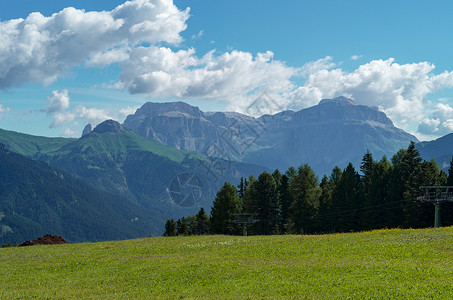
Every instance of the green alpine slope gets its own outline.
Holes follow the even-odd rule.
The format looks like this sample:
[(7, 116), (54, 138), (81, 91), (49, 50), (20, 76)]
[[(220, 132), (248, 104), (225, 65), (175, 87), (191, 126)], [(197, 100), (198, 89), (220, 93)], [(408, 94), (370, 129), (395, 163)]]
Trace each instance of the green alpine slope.
[(154, 299), (335, 299), (453, 299), (453, 263), (453, 228), (415, 230), (382, 230), (358, 233), (309, 236), (254, 236), (250, 237), (226, 236), (198, 236), (167, 238), (152, 238), (113, 242), (0, 249), (0, 298), (8, 299), (19, 298), (84, 298), (125, 299), (135, 298)]
[(43, 162), (32, 160), (12, 152), (0, 146), (0, 243), (16, 241), (20, 243), (48, 233), (62, 235), (68, 240), (75, 242), (119, 239), (148, 236), (150, 232), (159, 228), (153, 228), (154, 221), (151, 213), (145, 214), (141, 207), (123, 198), (97, 189), (82, 181)]

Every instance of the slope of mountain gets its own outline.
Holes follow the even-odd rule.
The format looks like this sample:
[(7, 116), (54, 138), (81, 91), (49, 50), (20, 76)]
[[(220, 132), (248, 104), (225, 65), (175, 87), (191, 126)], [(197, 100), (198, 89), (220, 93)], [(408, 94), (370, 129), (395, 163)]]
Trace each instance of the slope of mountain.
[(0, 145), (0, 243), (11, 241), (22, 242), (49, 233), (61, 235), (71, 242), (98, 241), (142, 237), (157, 229), (152, 227), (153, 222), (149, 222), (150, 215), (143, 212), (142, 208), (118, 196), (98, 190), (84, 182), (43, 162), (32, 160), (8, 150), (5, 145)]
[[(30, 157), (47, 162), (54, 167), (61, 169), (103, 191), (117, 195), (125, 199), (129, 204), (139, 206), (143, 214), (148, 215), (149, 234), (158, 235), (163, 232), (165, 221), (170, 218), (178, 218), (196, 213), (202, 207), (209, 211), (216, 193), (226, 180), (238, 185), (240, 177), (260, 174), (265, 168), (244, 163), (228, 161), (220, 158), (209, 158), (199, 153), (176, 149), (153, 140), (148, 140), (125, 128), (115, 121), (110, 120), (100, 124), (89, 133), (78, 139), (65, 139), (61, 147), (49, 148), (41, 152), (29, 151)], [(13, 143), (5, 142), (10, 150), (23, 149), (34, 149), (35, 137), (16, 133)], [(46, 143), (45, 138), (40, 143)]]
[(432, 141), (421, 142), (416, 145), (416, 149), (420, 151), (420, 156), (425, 160), (429, 160), (434, 159), (437, 163), (444, 171), (448, 172), (452, 158), (453, 154), (453, 133), (451, 133)]
[(343, 97), (332, 99), (324, 99), (317, 105), (297, 112), (285, 111), (272, 115), (266, 115), (256, 118), (237, 113), (207, 113), (182, 102), (174, 103), (146, 103), (133, 115), (127, 117), (124, 126), (147, 138), (156, 140), (179, 149), (195, 150), (211, 156), (219, 156), (259, 165), (272, 169), (278, 168), (284, 170), (290, 166), (296, 166), (307, 162), (319, 175), (327, 173), (336, 165), (343, 167), (349, 162), (359, 165), (363, 155), (368, 149), (378, 160), (384, 155), (391, 156), (402, 148), (406, 148), (410, 141), (418, 141), (415, 137), (395, 127), (385, 114), (374, 108), (356, 104), (350, 99)]
[(17, 153), (27, 156), (33, 156), (39, 153), (46, 153), (58, 149), (64, 145), (70, 143), (76, 139), (64, 138), (50, 138), (46, 137), (36, 136), (0, 129), (0, 143), (7, 145), (9, 149)]

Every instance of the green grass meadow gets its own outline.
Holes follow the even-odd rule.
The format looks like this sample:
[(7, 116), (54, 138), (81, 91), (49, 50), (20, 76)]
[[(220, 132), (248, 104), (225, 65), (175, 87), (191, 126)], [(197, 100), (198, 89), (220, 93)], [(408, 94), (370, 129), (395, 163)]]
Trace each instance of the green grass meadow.
[(103, 298), (116, 299), (139, 298), (212, 298), (216, 299), (247, 298), (370, 299), (453, 299), (453, 227), (437, 229), (409, 230), (382, 230), (358, 233), (309, 236), (286, 235), (282, 236), (215, 236), (165, 237), (110, 242), (7, 248), (0, 248), (0, 299), (29, 298)]

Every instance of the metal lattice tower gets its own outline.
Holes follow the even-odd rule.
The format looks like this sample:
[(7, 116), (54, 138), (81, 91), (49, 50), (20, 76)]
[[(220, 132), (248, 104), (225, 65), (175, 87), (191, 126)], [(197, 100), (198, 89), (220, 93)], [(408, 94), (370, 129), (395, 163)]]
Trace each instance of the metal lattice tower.
[(420, 186), (419, 188), (421, 191), (420, 196), (416, 198), (419, 201), (433, 203), (435, 206), (435, 214), (434, 227), (437, 228), (440, 226), (440, 206), (442, 202), (453, 201), (453, 186)]
[(256, 213), (240, 213), (238, 214), (232, 214), (237, 217), (236, 218), (233, 222), (237, 224), (242, 224), (243, 226), (243, 235), (246, 236), (247, 236), (247, 225), (252, 224), (258, 221), (259, 220), (254, 219), (254, 215), (255, 217)]

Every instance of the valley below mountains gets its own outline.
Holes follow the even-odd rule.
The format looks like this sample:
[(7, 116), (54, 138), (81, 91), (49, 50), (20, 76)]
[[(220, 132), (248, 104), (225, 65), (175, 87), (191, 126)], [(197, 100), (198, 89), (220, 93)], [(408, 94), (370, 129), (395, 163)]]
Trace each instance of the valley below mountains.
[[(278, 169), (283, 173), (290, 167), (308, 163), (320, 178), (337, 166), (344, 168), (350, 161), (358, 168), (364, 154), (368, 151), (378, 160), (384, 155), (390, 158), (399, 150), (408, 146), (411, 141), (419, 142), (415, 137), (395, 127), (390, 119), (378, 109), (356, 104), (346, 97), (321, 100), (318, 105), (298, 111), (284, 111), (271, 115), (264, 115), (257, 118), (234, 112), (203, 112), (198, 108), (182, 102), (156, 103), (149, 102), (127, 117), (123, 125), (110, 119), (93, 128), (88, 124), (81, 138), (51, 138), (34, 136), (0, 129), (2, 190), (0, 194), (0, 242), (16, 241), (21, 242), (48, 233), (61, 235), (70, 242), (77, 242), (140, 237), (163, 234), (165, 220), (194, 214), (202, 207), (209, 212), (217, 192), (226, 181), (238, 185), (240, 178)], [(417, 147), (425, 160), (436, 159), (444, 170), (451, 159), (453, 141), (452, 134), (434, 141), (418, 143)]]

